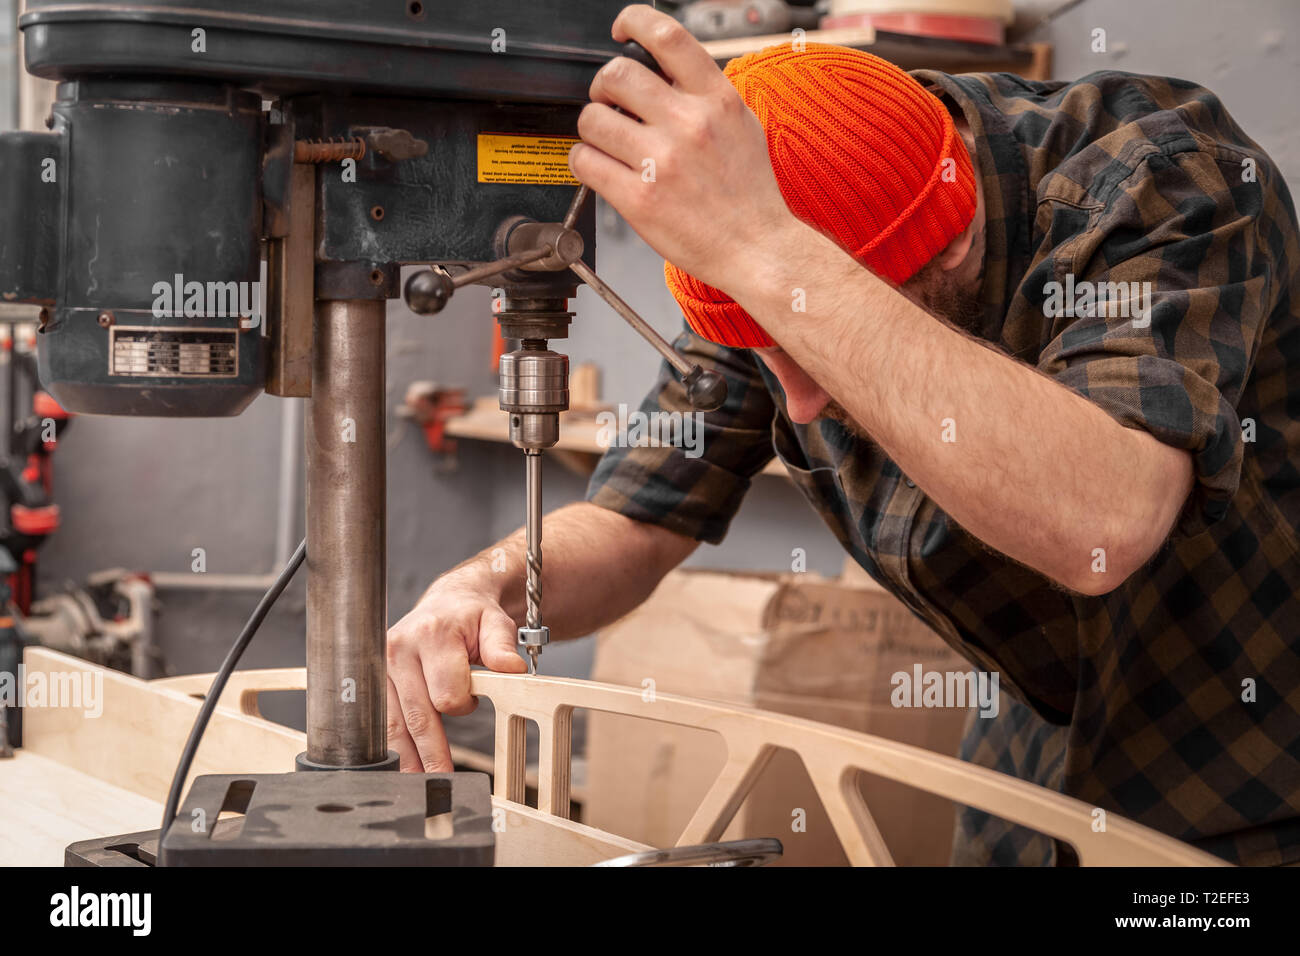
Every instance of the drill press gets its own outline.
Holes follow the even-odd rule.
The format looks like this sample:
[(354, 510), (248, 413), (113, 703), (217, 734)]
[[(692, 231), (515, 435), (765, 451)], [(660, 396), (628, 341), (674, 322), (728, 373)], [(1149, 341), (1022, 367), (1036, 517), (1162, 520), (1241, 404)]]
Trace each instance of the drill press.
[[(491, 863), (490, 802), (482, 774), (373, 774), (396, 767), (386, 745), (385, 394), (385, 303), (398, 295), (401, 264), (427, 265), (406, 284), (406, 300), (416, 313), (436, 313), (462, 285), (485, 282), (505, 289), (502, 332), (521, 346), (501, 359), (501, 397), (513, 440), (526, 454), (529, 613), (519, 636), (533, 667), (548, 635), (541, 618), (540, 454), (554, 443), (567, 398), (567, 360), (546, 346), (566, 333), (577, 280), (590, 284), (682, 371), (700, 408), (718, 406), (723, 381), (690, 366), (594, 276), (594, 216), (584, 190), (570, 194), (566, 157), (594, 71), (618, 52), (607, 31), (623, 0), (480, 0), (433, 13), (420, 2), (363, 5), (337, 0), (152, 0), (147, 4), (98, 0), (30, 0), (22, 20), (28, 71), (59, 82), (49, 131), (0, 135), (0, 295), (40, 307), (40, 378), (64, 408), (81, 413), (156, 416), (235, 416), (260, 393), (307, 398), (307, 751), (293, 773), (199, 776), (160, 845), (131, 857), (167, 865)], [(71, 862), (131, 865), (112, 849), (131, 841), (113, 836), (68, 856)], [(266, 260), (266, 321), (238, 306)], [(453, 837), (427, 837), (426, 820), (447, 812), (455, 819)], [(241, 810), (244, 820), (213, 838), (222, 811)], [(167, 308), (158, 308), (163, 288), (176, 289)]]
[[(504, 338), (520, 341), (520, 348), (502, 355), (499, 365), (499, 405), (508, 415), (510, 439), (525, 455), (526, 622), (517, 630), (518, 644), (528, 653), (530, 673), (536, 674), (541, 650), (549, 641), (549, 629), (542, 622), (542, 500), (541, 453), (558, 442), (560, 414), (568, 409), (568, 357), (548, 349), (548, 340), (566, 335), (572, 314), (564, 310), (564, 299), (507, 298), (497, 318)], [(583, 258), (584, 238), (576, 228), (591, 191), (584, 185), (577, 188), (561, 222), (541, 223), (518, 216), (502, 224), (497, 236), (501, 258), (453, 277), (444, 269), (430, 269), (412, 275), (405, 288), (406, 303), (417, 314), (434, 314), (442, 310), (458, 287), (496, 275), (510, 276), (516, 270), (553, 273), (568, 269), (583, 281), (680, 373), (690, 404), (701, 411), (717, 410), (726, 398), (726, 382), (719, 374), (689, 363), (601, 279)], [(628, 42), (620, 53), (639, 61), (658, 72), (658, 65), (640, 45)]]

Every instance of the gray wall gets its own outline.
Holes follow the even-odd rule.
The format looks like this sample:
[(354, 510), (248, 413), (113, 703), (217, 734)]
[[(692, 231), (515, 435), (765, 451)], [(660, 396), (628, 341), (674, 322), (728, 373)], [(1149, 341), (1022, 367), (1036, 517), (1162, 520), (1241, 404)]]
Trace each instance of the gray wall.
[(0, 129), (11, 129), (17, 122), (17, 94), (16, 71), (17, 51), (16, 0), (0, 0), (0, 64), (4, 65), (0, 72)]
[[(57, 487), (65, 525), (42, 552), (42, 588), (48, 590), (107, 566), (188, 571), (191, 548), (206, 548), (209, 572), (269, 570), (279, 447), (279, 399), (262, 397), (240, 419), (186, 422), (92, 418), (77, 419), (57, 453)], [(1221, 0), (1090, 0), (1042, 29), (1035, 38), (1056, 43), (1056, 74), (1064, 79), (1104, 67), (1185, 76), (1219, 91), (1236, 119), (1277, 159), (1295, 186), (1300, 178), (1300, 133), (1295, 102), (1300, 86), (1300, 4), (1284, 0), (1226, 3)], [(506, 446), (463, 441), (455, 472), (438, 471), (417, 429), (390, 416), (389, 507), (390, 620), (405, 613), (431, 578), (516, 527), (521, 520), (522, 468), (517, 454)], [(444, 316), (420, 319), (394, 303), (389, 320), (389, 408), (399, 405), (407, 383), (418, 378), (468, 386), (474, 394), (490, 394), (495, 386), (489, 357), (492, 327), (486, 289), (460, 292)], [(792, 547), (806, 548), (810, 569), (834, 575), (843, 560), (835, 541), (792, 488), (780, 479), (760, 477), (724, 545), (699, 549), (691, 565), (766, 570), (788, 568)], [(604, 397), (611, 402), (638, 402), (658, 367), (656, 355), (585, 289), (578, 296), (573, 336), (562, 346), (574, 362), (597, 361), (604, 369)], [(257, 598), (251, 594), (209, 594), (162, 592), (162, 641), (174, 671), (213, 668)], [(662, 283), (661, 263), (619, 220), (602, 209), (599, 256), (601, 275), (670, 338), (681, 321)], [(302, 661), (301, 583), (284, 597), (247, 658), (251, 665), (292, 664)], [(546, 652), (547, 672), (584, 675), (591, 661), (589, 640)], [(552, 462), (545, 473), (548, 508), (581, 497), (584, 482)], [(1091, 29), (1106, 27), (1111, 53), (1090, 53)], [(11, 89), (0, 87), (0, 119), (10, 103)], [(8, 36), (0, 30), (0, 54)]]
[[(1085, 0), (1030, 37), (1054, 43), (1054, 76), (1069, 80), (1102, 68), (1175, 77), (1195, 81), (1215, 92), (1245, 131), (1262, 146), (1283, 169), (1294, 197), (1300, 188), (1300, 10), (1297, 0)], [(1060, 0), (1038, 0), (1017, 6), (1039, 14), (1060, 6)], [(1106, 29), (1107, 53), (1091, 52), (1093, 29)]]

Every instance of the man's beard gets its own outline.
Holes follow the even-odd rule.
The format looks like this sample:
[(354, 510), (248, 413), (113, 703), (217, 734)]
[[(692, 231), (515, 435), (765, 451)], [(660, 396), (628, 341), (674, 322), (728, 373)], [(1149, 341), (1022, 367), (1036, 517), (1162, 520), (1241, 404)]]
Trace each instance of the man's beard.
[(831, 400), (824, 407), (819, 416), (829, 419), (839, 424), (860, 440), (867, 441), (872, 440), (869, 434), (847, 411), (842, 405), (835, 400)]
[[(972, 335), (977, 335), (982, 324), (983, 310), (977, 295), (961, 288), (947, 277), (937, 263), (930, 263), (915, 276), (900, 287), (901, 292), (932, 315)], [(850, 415), (840, 403), (832, 399), (824, 407), (819, 416), (837, 422), (860, 440), (873, 441), (868, 431)]]
[(983, 322), (983, 308), (977, 292), (964, 288), (948, 276), (937, 263), (931, 262), (899, 288), (901, 292), (932, 315), (969, 334), (978, 336)]

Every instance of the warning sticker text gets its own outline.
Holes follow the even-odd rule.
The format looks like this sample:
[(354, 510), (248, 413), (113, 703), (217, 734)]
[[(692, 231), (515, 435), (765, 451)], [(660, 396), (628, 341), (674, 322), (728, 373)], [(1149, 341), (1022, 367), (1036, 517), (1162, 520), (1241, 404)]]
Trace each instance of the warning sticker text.
[(578, 185), (569, 170), (567, 163), (568, 152), (577, 138), (510, 134), (485, 133), (478, 136), (477, 147), (477, 181), (483, 183), (541, 184)]

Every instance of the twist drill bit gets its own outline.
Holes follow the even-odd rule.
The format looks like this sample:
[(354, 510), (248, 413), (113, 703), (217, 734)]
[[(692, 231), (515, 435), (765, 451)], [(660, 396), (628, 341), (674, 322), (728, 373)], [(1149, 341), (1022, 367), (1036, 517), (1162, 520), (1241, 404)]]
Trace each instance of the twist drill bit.
[(541, 620), (542, 582), (542, 547), (541, 454), (539, 449), (527, 449), (525, 453), (526, 475), (526, 520), (525, 524), (526, 546), (526, 627), (521, 629), (520, 638), (530, 658), (530, 674), (536, 674), (542, 645), (547, 642), (549, 635)]
[(541, 456), (539, 451), (530, 450), (525, 453), (526, 471), (526, 486), (525, 491), (527, 500), (526, 523), (527, 552), (526, 557), (526, 607), (527, 626), (534, 629), (541, 627), (541, 611), (542, 589), (541, 578), (542, 564), (541, 541), (540, 470)]
[(542, 558), (539, 550), (535, 553), (530, 551), (527, 556), (527, 577), (528, 581), (526, 590), (528, 627), (533, 628), (540, 627), (540, 606), (542, 595), (540, 579), (542, 568)]

